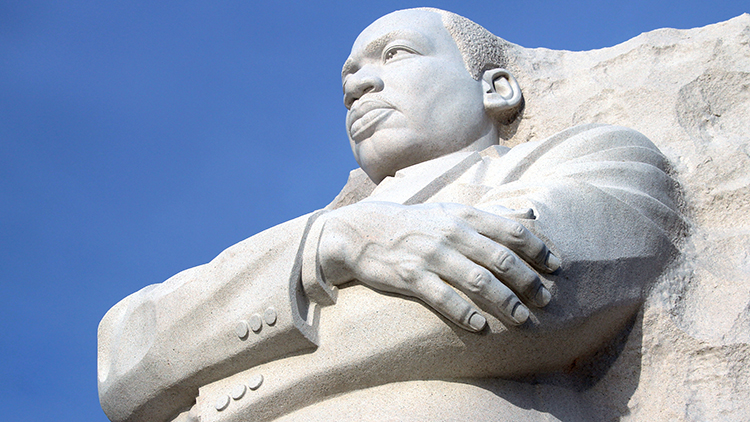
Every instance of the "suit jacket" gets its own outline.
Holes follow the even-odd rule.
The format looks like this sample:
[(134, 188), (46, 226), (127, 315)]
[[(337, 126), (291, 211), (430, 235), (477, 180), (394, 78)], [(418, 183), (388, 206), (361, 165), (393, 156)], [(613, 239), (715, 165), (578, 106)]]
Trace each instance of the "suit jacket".
[[(587, 125), (570, 128), (547, 139), (510, 148), (494, 146), (478, 153), (456, 153), (404, 169), (375, 186), (360, 170), (355, 170), (339, 196), (325, 209), (273, 227), (227, 249), (209, 263), (185, 271), (160, 284), (149, 286), (118, 303), (104, 317), (99, 328), (99, 391), (103, 408), (112, 421), (165, 421), (173, 418), (206, 421), (269, 420), (334, 396), (369, 387), (413, 380), (450, 380), (494, 377), (507, 378), (560, 370), (601, 347), (628, 324), (642, 302), (646, 288), (655, 281), (677, 252), (674, 244), (684, 224), (677, 211), (678, 189), (668, 174), (666, 159), (646, 137), (630, 129), (603, 125)], [(530, 320), (521, 327), (508, 327), (488, 315), (489, 328), (479, 335), (462, 330), (416, 300), (376, 292), (355, 282), (340, 289), (327, 285), (317, 272), (316, 255), (321, 213), (360, 201), (386, 201), (410, 205), (434, 202), (462, 203), (517, 220), (542, 239), (563, 262), (561, 269), (541, 278), (552, 294), (552, 301), (544, 309), (531, 308)]]

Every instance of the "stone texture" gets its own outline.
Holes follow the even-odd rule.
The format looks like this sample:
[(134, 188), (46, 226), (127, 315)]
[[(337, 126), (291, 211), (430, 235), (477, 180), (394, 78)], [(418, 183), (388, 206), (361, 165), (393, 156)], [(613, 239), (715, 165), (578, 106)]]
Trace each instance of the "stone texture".
[(682, 257), (652, 291), (642, 312), (642, 326), (637, 323), (620, 357), (602, 381), (585, 394), (595, 402), (619, 403), (618, 413), (627, 414), (626, 420), (707, 420), (738, 421), (750, 419), (750, 205), (750, 15), (744, 14), (729, 21), (690, 30), (662, 29), (646, 33), (614, 47), (591, 51), (575, 52), (513, 47), (509, 56), (518, 58), (509, 66), (524, 90), (527, 106), (510, 144), (543, 138), (565, 127), (585, 122), (598, 122), (622, 125), (638, 130), (654, 142), (673, 164), (675, 174), (682, 187), (691, 233), (682, 246)]

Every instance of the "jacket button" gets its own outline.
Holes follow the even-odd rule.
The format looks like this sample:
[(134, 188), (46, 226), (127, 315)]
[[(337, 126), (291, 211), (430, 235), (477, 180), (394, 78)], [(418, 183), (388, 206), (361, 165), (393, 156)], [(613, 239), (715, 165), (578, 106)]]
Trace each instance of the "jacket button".
[(218, 398), (215, 404), (215, 407), (217, 411), (222, 411), (227, 408), (230, 402), (230, 397), (226, 395), (222, 395), (222, 396)]
[(257, 333), (261, 330), (262, 326), (262, 322), (261, 318), (259, 314), (254, 314), (250, 317), (249, 322), (250, 328), (251, 328), (253, 332)]
[(255, 390), (259, 388), (263, 382), (264, 378), (261, 374), (257, 374), (253, 376), (248, 380), (248, 386), (251, 390)]
[(277, 319), (277, 315), (275, 310), (273, 307), (269, 307), (264, 313), (264, 318), (265, 322), (269, 325), (273, 325), (276, 321)]
[(247, 387), (243, 384), (238, 384), (240, 385), (237, 385), (232, 389), (230, 394), (233, 399), (237, 400), (241, 399), (244, 395), (246, 391)]
[(249, 333), (249, 329), (248, 324), (246, 321), (242, 320), (236, 324), (235, 329), (235, 334), (241, 339), (243, 339), (247, 337)]

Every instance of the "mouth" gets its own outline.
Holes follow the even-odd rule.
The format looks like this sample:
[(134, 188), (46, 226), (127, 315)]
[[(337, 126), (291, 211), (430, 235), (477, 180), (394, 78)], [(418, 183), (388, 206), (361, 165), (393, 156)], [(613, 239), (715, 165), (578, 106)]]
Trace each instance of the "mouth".
[(375, 131), (379, 123), (386, 119), (395, 109), (387, 103), (376, 101), (368, 101), (358, 105), (349, 112), (348, 119), (348, 130), (351, 138), (356, 144), (370, 137)]

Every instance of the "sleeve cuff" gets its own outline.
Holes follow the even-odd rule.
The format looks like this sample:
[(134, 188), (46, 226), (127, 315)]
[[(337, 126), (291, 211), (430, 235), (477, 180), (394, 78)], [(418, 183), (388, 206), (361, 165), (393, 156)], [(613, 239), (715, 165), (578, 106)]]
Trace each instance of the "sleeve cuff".
[(307, 231), (304, 242), (302, 268), (301, 274), (303, 289), (309, 300), (321, 306), (335, 305), (337, 297), (337, 288), (324, 280), (323, 275), (318, 260), (318, 247), (323, 229), (324, 229), (326, 218), (319, 218), (326, 211), (319, 211), (311, 216), (308, 222)]

